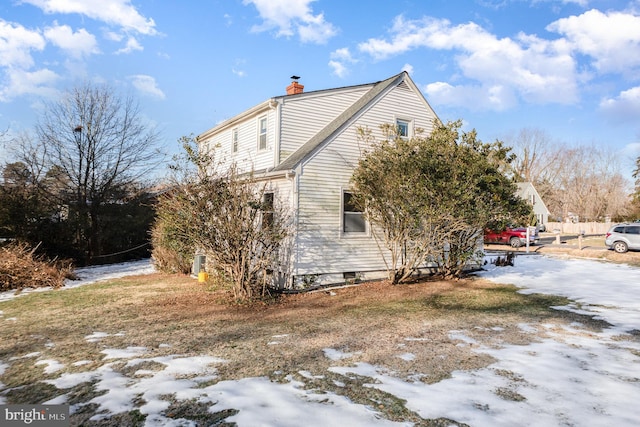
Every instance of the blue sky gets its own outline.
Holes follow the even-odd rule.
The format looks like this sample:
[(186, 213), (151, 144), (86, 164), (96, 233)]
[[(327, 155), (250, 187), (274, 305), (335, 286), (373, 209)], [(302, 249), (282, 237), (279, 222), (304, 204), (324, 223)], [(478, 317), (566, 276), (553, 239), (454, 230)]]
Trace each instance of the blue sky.
[[(170, 154), (179, 151), (177, 140), (181, 135), (197, 134), (272, 96), (283, 95), (292, 74), (299, 75), (306, 91), (375, 82), (407, 69), (442, 120), (464, 119), (466, 129), (475, 128), (483, 140), (490, 141), (528, 127), (542, 129), (557, 140), (570, 145), (596, 145), (620, 154), (628, 172), (640, 151), (640, 0), (400, 0), (396, 1), (272, 0), (203, 0), (198, 2), (149, 0), (4, 0), (0, 5), (0, 129), (15, 134), (32, 128), (46, 101), (54, 99), (65, 89), (86, 80), (106, 83), (138, 99), (145, 117), (161, 130), (163, 145)], [(0, 161), (7, 154), (0, 150)]]

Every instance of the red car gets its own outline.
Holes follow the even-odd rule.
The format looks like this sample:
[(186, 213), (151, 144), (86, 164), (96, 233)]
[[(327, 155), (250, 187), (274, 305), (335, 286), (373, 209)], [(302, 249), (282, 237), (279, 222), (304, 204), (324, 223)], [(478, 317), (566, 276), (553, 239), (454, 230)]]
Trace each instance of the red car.
[[(527, 239), (527, 227), (514, 227), (516, 228), (507, 227), (502, 231), (497, 231), (485, 229), (484, 236), (484, 243), (495, 244), (509, 244), (511, 247), (516, 248), (526, 245)], [(531, 245), (536, 243), (540, 240), (535, 227), (529, 227), (529, 244)]]

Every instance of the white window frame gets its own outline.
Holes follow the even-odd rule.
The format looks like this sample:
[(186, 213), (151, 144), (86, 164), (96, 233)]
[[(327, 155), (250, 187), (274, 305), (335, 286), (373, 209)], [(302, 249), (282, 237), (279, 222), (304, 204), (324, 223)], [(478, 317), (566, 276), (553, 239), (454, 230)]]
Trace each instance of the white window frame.
[(239, 130), (238, 128), (234, 128), (233, 130), (232, 128), (232, 137), (231, 135), (232, 143), (232, 153), (236, 153), (238, 152), (239, 140)]
[[(345, 211), (345, 194), (353, 194), (351, 190), (347, 188), (342, 188), (340, 194), (340, 235), (347, 237), (356, 236), (360, 237), (369, 235), (369, 226), (367, 221), (364, 216), (364, 212), (349, 212)], [(360, 231), (345, 231), (345, 215), (361, 215), (362, 219), (364, 223), (364, 230)]]
[[(267, 143), (268, 125), (268, 121), (266, 115), (258, 118), (258, 151), (262, 151), (267, 149)], [(264, 128), (261, 127), (264, 120)]]
[[(396, 117), (394, 122), (395, 128), (394, 126), (394, 131), (397, 136), (404, 139), (410, 139), (413, 135), (413, 120), (411, 120), (401, 117)], [(406, 125), (406, 130), (407, 134), (405, 135), (400, 135), (399, 130), (399, 123), (407, 124)]]

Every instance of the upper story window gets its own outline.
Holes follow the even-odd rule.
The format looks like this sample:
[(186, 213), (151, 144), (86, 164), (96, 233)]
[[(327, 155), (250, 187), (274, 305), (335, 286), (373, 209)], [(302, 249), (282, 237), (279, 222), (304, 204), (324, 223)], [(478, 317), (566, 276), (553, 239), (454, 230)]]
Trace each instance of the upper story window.
[(358, 208), (353, 202), (351, 193), (344, 191), (343, 194), (343, 233), (362, 233), (366, 232), (366, 223), (363, 211)]
[(232, 152), (235, 153), (238, 151), (238, 143), (239, 145), (238, 138), (238, 129), (236, 128), (232, 130)]
[(258, 149), (263, 150), (267, 148), (267, 117), (265, 116), (266, 117), (261, 117), (259, 120), (259, 128), (258, 145)]
[(397, 136), (401, 137), (402, 138), (409, 138), (410, 136), (410, 121), (400, 119), (396, 119), (396, 130)]

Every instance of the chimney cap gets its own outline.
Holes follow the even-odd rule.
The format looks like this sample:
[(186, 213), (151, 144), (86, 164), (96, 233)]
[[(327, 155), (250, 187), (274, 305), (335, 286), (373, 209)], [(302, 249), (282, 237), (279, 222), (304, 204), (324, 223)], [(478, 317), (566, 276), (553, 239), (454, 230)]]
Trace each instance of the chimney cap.
[(300, 77), (300, 76), (292, 75), (290, 78), (295, 81), (296, 81), (301, 78)]

